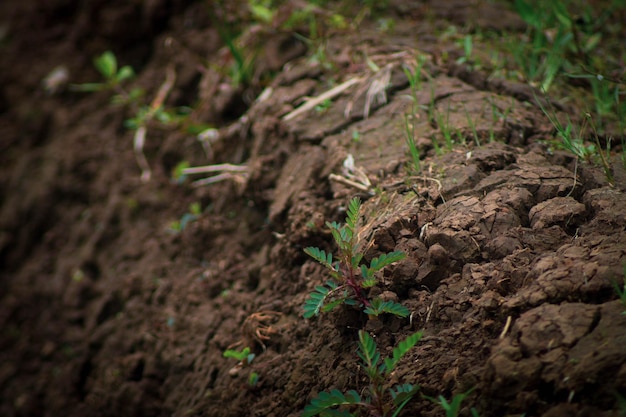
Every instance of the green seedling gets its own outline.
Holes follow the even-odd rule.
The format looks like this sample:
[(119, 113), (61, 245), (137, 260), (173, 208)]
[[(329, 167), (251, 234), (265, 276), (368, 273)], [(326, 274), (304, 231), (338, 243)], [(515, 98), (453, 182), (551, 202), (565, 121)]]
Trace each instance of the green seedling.
[[(556, 116), (553, 110), (550, 112), (546, 110), (544, 106), (540, 104), (540, 108), (549, 120), (555, 129), (559, 139), (556, 143), (556, 146), (568, 151), (578, 158), (589, 164), (593, 164), (598, 162), (603, 169), (605, 176), (610, 184), (614, 183), (613, 172), (609, 161), (610, 147), (611, 141), (607, 139), (606, 148), (606, 153), (602, 149), (597, 131), (593, 125), (590, 114), (586, 115), (586, 119), (580, 127), (576, 128), (569, 117), (567, 117), (567, 124), (564, 126)], [(582, 137), (588, 122), (592, 124), (591, 128), (594, 132), (595, 144), (586, 144)], [(537, 100), (538, 104), (542, 102)]]
[(314, 108), (316, 112), (320, 113), (324, 113), (332, 106), (332, 102), (330, 99), (326, 99), (324, 100)]
[(572, 22), (567, 12), (566, 6), (560, 2), (554, 2), (542, 4), (528, 2), (524, 0), (515, 0), (515, 8), (520, 16), (529, 26), (526, 35), (530, 39), (526, 42), (513, 41), (511, 49), (516, 62), (529, 80), (539, 82), (542, 91), (548, 91), (558, 73), (567, 63), (565, 55), (568, 50), (572, 48), (574, 39), (571, 29)]
[(70, 88), (75, 91), (88, 92), (92, 92), (116, 89), (122, 82), (131, 78), (135, 75), (131, 66), (124, 66), (118, 69), (118, 64), (115, 56), (112, 51), (107, 51), (94, 59), (94, 65), (98, 71), (103, 77), (105, 81), (101, 83), (89, 83), (74, 85)]
[(254, 372), (251, 372), (248, 377), (247, 382), (249, 387), (254, 388), (258, 383), (259, 377), (258, 373)]
[(416, 59), (416, 66), (413, 72), (407, 65), (403, 65), (402, 68), (407, 79), (408, 80), (411, 92), (411, 99), (413, 104), (412, 109), (413, 114), (415, 114), (417, 107), (417, 94), (420, 89), (421, 91), (422, 84), (422, 80), (421, 78), (423, 66), (426, 60), (425, 56), (419, 55)]
[(250, 11), (253, 17), (258, 21), (265, 24), (270, 24), (273, 22), (276, 11), (275, 9), (272, 9), (272, 1), (256, 0), (249, 0), (248, 3)]
[(414, 333), (399, 343), (397, 347), (393, 349), (392, 356), (381, 361), (381, 356), (373, 339), (366, 331), (360, 330), (357, 354), (361, 359), (363, 368), (369, 378), (369, 385), (360, 393), (353, 389), (344, 394), (336, 389), (329, 392), (322, 392), (305, 407), (303, 417), (322, 416), (350, 416), (350, 412), (336, 408), (363, 408), (369, 411), (368, 415), (386, 417), (397, 417), (404, 407), (419, 390), (419, 386), (411, 384), (400, 384), (390, 387), (389, 380), (392, 373), (401, 359), (411, 348), (415, 346), (422, 336), (421, 332)]
[(249, 347), (245, 347), (240, 351), (232, 349), (228, 349), (223, 352), (223, 357), (228, 358), (232, 358), (238, 360), (240, 365), (244, 366), (251, 364), (255, 357), (255, 353), (251, 353), (251, 349)]
[(181, 219), (173, 222), (170, 225), (170, 229), (176, 233), (179, 233), (185, 230), (189, 223), (194, 222), (200, 215), (202, 211), (200, 204), (201, 203), (195, 202), (190, 204), (188, 212), (182, 215)]
[(373, 258), (369, 265), (361, 264), (364, 255), (360, 247), (357, 232), (357, 225), (361, 203), (358, 198), (353, 198), (349, 204), (347, 212), (346, 223), (342, 225), (335, 222), (326, 223), (339, 249), (338, 260), (334, 260), (332, 254), (315, 247), (308, 247), (303, 251), (328, 269), (332, 278), (324, 285), (316, 286), (314, 291), (310, 294), (304, 305), (304, 318), (310, 318), (316, 316), (321, 312), (327, 312), (341, 304), (350, 305), (356, 305), (370, 315), (377, 316), (383, 313), (390, 313), (400, 317), (406, 317), (409, 313), (407, 308), (395, 302), (375, 300), (371, 301), (366, 294), (366, 290), (374, 286), (376, 281), (375, 273), (381, 270), (387, 265), (405, 258), (405, 253), (396, 251)]
[[(470, 390), (464, 393), (459, 393), (455, 394), (449, 403), (446, 398), (440, 395), (436, 398), (424, 395), (423, 397), (440, 406), (445, 412), (445, 417), (458, 417), (461, 408), (461, 404), (464, 399), (474, 390), (470, 388)], [(471, 412), (473, 417), (478, 417), (478, 412), (472, 407)]]
[(190, 167), (190, 163), (188, 161), (184, 160), (180, 162), (172, 169), (172, 181), (177, 184), (180, 184), (184, 183), (187, 178), (187, 176), (184, 171), (184, 170), (189, 168)]
[[(432, 110), (435, 115), (436, 123), (438, 127), (444, 138), (446, 150), (450, 151), (454, 144), (453, 133), (449, 121), (449, 111), (450, 109), (448, 104), (448, 108), (444, 119), (443, 113)], [(438, 154), (442, 154), (438, 141), (434, 137), (433, 142), (435, 149)]]
[(475, 122), (471, 117), (469, 113), (465, 107), (464, 108), (468, 124), (469, 125), (473, 135), (476, 146), (480, 147), (480, 142), (477, 130), (475, 124)]
[(411, 169), (414, 173), (418, 173), (421, 169), (420, 153), (415, 140), (415, 128), (412, 122), (409, 121), (409, 117), (405, 114), (404, 121), (404, 127), (405, 139), (409, 152), (411, 159)]
[(463, 39), (463, 45), (464, 55), (461, 57), (457, 59), (456, 63), (458, 64), (469, 63), (469, 62), (471, 58), (473, 48), (473, 44), (471, 35), (466, 35)]

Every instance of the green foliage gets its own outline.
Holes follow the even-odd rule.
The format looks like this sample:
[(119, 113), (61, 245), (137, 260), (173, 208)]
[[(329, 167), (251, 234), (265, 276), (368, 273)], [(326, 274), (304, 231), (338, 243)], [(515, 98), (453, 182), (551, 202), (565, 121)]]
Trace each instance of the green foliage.
[(310, 404), (305, 407), (302, 417), (310, 417), (318, 415), (342, 415), (349, 416), (352, 414), (345, 412), (339, 412), (339, 414), (333, 413), (323, 413), (332, 407), (336, 407), (344, 405), (357, 405), (361, 404), (361, 399), (357, 391), (351, 390), (344, 394), (337, 390), (333, 390), (329, 392), (321, 392), (317, 397), (312, 400)]
[(516, 10), (520, 16), (529, 26), (526, 34), (528, 38), (527, 42), (512, 41), (511, 45), (515, 61), (530, 81), (538, 81), (542, 91), (548, 91), (558, 73), (567, 64), (566, 54), (571, 47), (574, 39), (571, 28), (572, 22), (563, 2), (531, 2), (524, 0), (516, 0), (514, 4)]
[(414, 173), (418, 173), (421, 169), (420, 154), (415, 139), (415, 131), (413, 123), (409, 121), (409, 117), (405, 115), (404, 122), (404, 127), (405, 139), (409, 152), (411, 159), (412, 164), (410, 167)]
[(254, 372), (251, 372), (248, 377), (248, 378), (247, 382), (249, 387), (254, 387), (257, 385), (259, 378), (259, 377), (258, 373)]
[(228, 358), (232, 358), (238, 360), (241, 364), (246, 365), (250, 364), (255, 357), (255, 353), (251, 353), (251, 349), (249, 347), (245, 347), (240, 351), (232, 349), (229, 349), (223, 352), (223, 357)]
[[(381, 362), (381, 357), (374, 340), (367, 332), (360, 330), (359, 335), (359, 340), (357, 353), (370, 382), (368, 387), (363, 391), (368, 395), (363, 399), (356, 390), (351, 390), (344, 394), (338, 390), (333, 390), (329, 392), (322, 392), (305, 407), (303, 417), (310, 417), (318, 415), (327, 416), (348, 416), (352, 415), (344, 408), (360, 407), (368, 409), (371, 415), (396, 417), (402, 409), (419, 390), (419, 386), (406, 383), (389, 387), (388, 380), (391, 374), (401, 359), (423, 337), (421, 332), (414, 333), (398, 344), (394, 350), (391, 358), (386, 358)], [(338, 411), (336, 407), (344, 407)]]
[(408, 316), (408, 309), (392, 301), (370, 300), (365, 296), (365, 290), (376, 284), (375, 273), (394, 262), (404, 259), (405, 253), (395, 251), (375, 258), (368, 264), (361, 264), (363, 254), (360, 250), (357, 231), (361, 202), (357, 197), (350, 201), (347, 211), (346, 223), (342, 225), (335, 222), (326, 223), (339, 250), (337, 258), (330, 253), (315, 247), (306, 247), (304, 252), (329, 270), (332, 279), (322, 285), (316, 286), (314, 291), (310, 294), (304, 305), (304, 318), (310, 318), (316, 316), (321, 312), (326, 312), (341, 304), (356, 305), (364, 309), (367, 314), (378, 315), (382, 313), (389, 313), (404, 317)]
[[(464, 393), (459, 393), (455, 394), (449, 403), (446, 398), (440, 395), (436, 398), (424, 395), (424, 399), (425, 398), (440, 406), (445, 412), (446, 417), (458, 417), (462, 402), (474, 389), (470, 389), (470, 390)], [(472, 408), (472, 416), (479, 416), (476, 410)]]
[(131, 130), (137, 130), (142, 126), (146, 126), (149, 121), (154, 119), (163, 125), (177, 125), (188, 116), (188, 109), (184, 107), (180, 107), (171, 112), (167, 110), (162, 106), (155, 107), (144, 105), (138, 108), (134, 117), (127, 119), (124, 123), (125, 127)]
[(197, 220), (200, 215), (202, 211), (200, 203), (196, 202), (189, 205), (188, 212), (183, 214), (180, 220), (177, 220), (170, 223), (170, 230), (177, 233), (184, 231), (188, 224)]
[(567, 120), (567, 124), (564, 125), (557, 117), (553, 109), (549, 111), (542, 105), (540, 105), (541, 109), (556, 130), (558, 140), (554, 143), (557, 147), (568, 151), (578, 158), (590, 164), (597, 164), (602, 167), (608, 182), (614, 184), (613, 172), (609, 161), (610, 145), (610, 138), (607, 142), (606, 155), (604, 152), (599, 141), (598, 135), (593, 126), (595, 138), (595, 144), (591, 143), (585, 143), (583, 136), (586, 129), (586, 123), (591, 120), (589, 113), (586, 119), (580, 127), (576, 128), (568, 115)]
[(365, 313), (371, 316), (378, 316), (383, 313), (387, 313), (392, 314), (399, 317), (407, 317), (411, 312), (404, 306), (399, 304), (392, 301), (383, 301), (380, 299), (373, 299), (370, 306), (366, 307), (364, 310)]
[(463, 56), (457, 59), (456, 63), (458, 64), (469, 63), (472, 54), (473, 46), (472, 36), (471, 35), (467, 35), (463, 38), (462, 47), (463, 45), (464, 54)]
[(117, 87), (122, 82), (131, 78), (135, 75), (131, 66), (124, 66), (118, 70), (118, 64), (115, 56), (112, 51), (107, 51), (94, 59), (94, 66), (103, 77), (105, 81), (101, 83), (89, 83), (74, 85), (71, 88), (75, 91), (88, 92), (92, 92), (113, 89)]
[(190, 163), (188, 161), (184, 160), (180, 162), (172, 169), (172, 178), (174, 182), (179, 184), (183, 183), (186, 179), (187, 176), (184, 174), (184, 170), (190, 167)]

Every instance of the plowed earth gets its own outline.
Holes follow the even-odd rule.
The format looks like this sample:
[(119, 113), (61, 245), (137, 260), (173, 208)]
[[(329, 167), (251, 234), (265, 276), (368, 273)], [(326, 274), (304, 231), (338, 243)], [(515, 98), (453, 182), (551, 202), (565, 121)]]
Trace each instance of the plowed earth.
[[(503, 7), (491, 2), (404, 3), (391, 35), (364, 24), (358, 31), (330, 33), (325, 48), (334, 69), (313, 63), (305, 47), (289, 35), (262, 29), (252, 37), (264, 47), (257, 76), (275, 72), (266, 89), (234, 89), (221, 73), (201, 63), (223, 61), (226, 51), (203, 3), (175, 1), (84, 3), (26, 1), (0, 5), (3, 26), (10, 32), (1, 45), (0, 146), (0, 255), (1, 269), (0, 414), (4, 416), (297, 416), (318, 391), (360, 389), (367, 383), (355, 354), (358, 329), (368, 329), (385, 355), (409, 333), (424, 329), (424, 339), (402, 360), (393, 378), (420, 385), (424, 395), (449, 397), (475, 388), (464, 403), (463, 416), (474, 406), (482, 416), (618, 416), (617, 394), (626, 395), (626, 319), (611, 282), (622, 278), (626, 252), (626, 200), (623, 165), (615, 155), (616, 187), (609, 186), (601, 170), (547, 147), (553, 132), (530, 86), (491, 78), (466, 66), (441, 64), (441, 52), (460, 53), (432, 36), (435, 27), (466, 22), (495, 30), (518, 30), (522, 23)], [(363, 199), (361, 240), (368, 245), (366, 260), (392, 250), (405, 251), (407, 258), (383, 270), (376, 288), (411, 309), (410, 319), (387, 317), (376, 323), (346, 308), (309, 320), (302, 318), (302, 304), (311, 290), (327, 279), (324, 269), (302, 253), (307, 245), (335, 251), (324, 221), (344, 221), (346, 203), (355, 195)], [(170, 64), (178, 76), (166, 103), (171, 106), (196, 103), (192, 120), (213, 123), (218, 129), (210, 146), (177, 129), (150, 124), (144, 150), (153, 173), (149, 181), (141, 181), (132, 144), (133, 133), (122, 126), (129, 113), (110, 104), (110, 93), (80, 94), (63, 90), (47, 95), (39, 83), (56, 65), (66, 65), (73, 83), (98, 80), (91, 58), (112, 48), (120, 61), (135, 66), (138, 83), (151, 99), (161, 85)], [(203, 187), (172, 183), (170, 171), (182, 159), (194, 165), (229, 163), (247, 167), (246, 174)], [(306, 100), (351, 79), (353, 83), (323, 108), (287, 116)], [(437, 154), (432, 139), (444, 142), (443, 128), (429, 114), (434, 108), (466, 143)], [(235, 344), (252, 347), (257, 355), (249, 368), (239, 369), (221, 353)], [(421, 88), (413, 95), (401, 65), (413, 65), (418, 53), (426, 55)], [(405, 114), (422, 153), (421, 171), (411, 170), (405, 139)], [(418, 395), (401, 415), (440, 416), (444, 411)], [(204, 211), (178, 233), (170, 228), (197, 201)], [(349, 184), (349, 155), (368, 180)], [(374, 82), (388, 79), (386, 90), (372, 90)], [(367, 55), (381, 70), (374, 73), (362, 58)], [(246, 382), (251, 371), (260, 377), (255, 387)]]

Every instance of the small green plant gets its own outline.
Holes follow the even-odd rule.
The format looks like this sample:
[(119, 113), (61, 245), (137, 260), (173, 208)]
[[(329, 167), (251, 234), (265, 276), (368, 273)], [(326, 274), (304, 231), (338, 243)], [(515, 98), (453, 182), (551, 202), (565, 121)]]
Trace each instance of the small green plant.
[(89, 83), (74, 85), (71, 87), (74, 91), (91, 92), (114, 89), (119, 86), (122, 82), (131, 78), (135, 75), (131, 66), (124, 66), (118, 69), (118, 64), (115, 56), (112, 51), (107, 51), (94, 59), (94, 65), (100, 74), (104, 77), (105, 81), (101, 83)]
[(408, 65), (404, 64), (402, 68), (407, 79), (408, 80), (411, 92), (411, 99), (413, 103), (412, 110), (413, 114), (416, 112), (418, 103), (417, 102), (417, 92), (421, 89), (422, 85), (422, 70), (426, 59), (423, 55), (416, 56), (416, 65), (414, 71), (411, 71), (411, 69)]
[(405, 139), (409, 152), (411, 159), (411, 163), (410, 168), (417, 174), (421, 169), (420, 153), (415, 140), (415, 129), (413, 123), (409, 121), (409, 117), (405, 114), (404, 121), (404, 127)]
[(184, 160), (178, 163), (172, 170), (171, 175), (172, 181), (177, 184), (181, 184), (184, 183), (187, 178), (187, 176), (184, 172), (184, 170), (190, 167), (190, 163), (188, 161)]
[(332, 106), (332, 102), (330, 99), (326, 99), (324, 100), (314, 108), (317, 113), (325, 113)]
[(353, 198), (349, 204), (347, 212), (346, 222), (343, 226), (335, 222), (326, 223), (339, 249), (338, 261), (334, 261), (332, 254), (315, 247), (308, 247), (303, 251), (328, 269), (332, 278), (324, 285), (315, 286), (315, 291), (310, 294), (304, 305), (304, 318), (310, 318), (316, 316), (321, 312), (327, 312), (341, 304), (356, 305), (363, 309), (367, 314), (377, 316), (383, 313), (389, 313), (402, 317), (408, 316), (409, 312), (407, 308), (395, 302), (376, 300), (370, 301), (366, 293), (367, 289), (373, 287), (376, 283), (375, 273), (394, 262), (404, 259), (405, 254), (398, 251), (391, 252), (372, 259), (369, 265), (360, 264), (364, 255), (360, 250), (357, 227), (361, 203), (358, 198)]
[(360, 330), (357, 355), (361, 358), (363, 367), (369, 379), (369, 384), (363, 392), (364, 397), (355, 390), (351, 390), (344, 394), (336, 389), (329, 392), (322, 392), (305, 407), (303, 417), (324, 416), (351, 416), (348, 411), (336, 409), (340, 407), (351, 408), (366, 408), (371, 416), (392, 417), (397, 417), (403, 408), (419, 390), (419, 386), (407, 383), (390, 387), (388, 381), (395, 368), (403, 356), (418, 343), (422, 336), (422, 332), (414, 333), (399, 343), (397, 347), (393, 349), (392, 356), (381, 361), (381, 356), (373, 339), (366, 331)]
[(469, 113), (465, 107), (464, 108), (468, 124), (469, 125), (473, 135), (476, 146), (480, 147), (480, 141), (476, 127), (475, 122), (471, 117)]
[[(452, 149), (454, 142), (452, 135), (452, 131), (449, 124), (449, 106), (448, 108), (448, 112), (445, 117), (439, 112), (436, 112), (436, 123), (440, 131), (444, 138), (445, 146), (448, 151)], [(443, 152), (435, 135), (433, 135), (433, 143), (435, 150), (438, 155), (441, 155)]]
[(456, 63), (459, 64), (469, 63), (469, 62), (471, 58), (473, 48), (473, 44), (471, 35), (467, 34), (463, 39), (463, 45), (464, 55), (457, 59)]
[[(470, 390), (464, 393), (459, 393), (455, 394), (450, 402), (444, 397), (440, 395), (436, 398), (424, 395), (423, 397), (440, 406), (445, 412), (446, 417), (458, 417), (461, 406), (462, 401), (474, 390), (470, 388)], [(471, 413), (473, 417), (480, 417), (476, 409), (472, 408)]]
[(249, 387), (254, 388), (258, 383), (259, 377), (258, 373), (254, 372), (251, 372), (248, 377), (247, 382)]
[(252, 362), (255, 357), (255, 353), (251, 353), (251, 349), (248, 347), (246, 347), (241, 350), (228, 349), (223, 352), (223, 357), (228, 358), (232, 358), (238, 360), (241, 366), (248, 365)]
[(523, 0), (515, 0), (515, 8), (522, 19), (529, 25), (526, 35), (528, 39), (526, 42), (513, 41), (510, 46), (516, 62), (529, 80), (538, 82), (543, 92), (548, 90), (560, 71), (568, 62), (565, 57), (567, 51), (573, 47), (574, 37), (571, 30), (572, 22), (564, 2), (552, 2), (548, 3), (530, 2)]
[(200, 215), (202, 211), (200, 203), (196, 202), (190, 204), (188, 212), (183, 214), (180, 220), (173, 221), (170, 225), (170, 230), (177, 233), (184, 231), (188, 224), (195, 221)]
[[(602, 150), (599, 137), (590, 114), (586, 114), (586, 118), (580, 127), (576, 128), (568, 115), (566, 125), (560, 122), (556, 116), (554, 110), (548, 111), (544, 106), (540, 104), (541, 109), (554, 127), (559, 140), (554, 144), (558, 147), (568, 151), (578, 158), (587, 163), (592, 164), (599, 164), (602, 168), (609, 183), (613, 185), (614, 181), (612, 168), (609, 161), (610, 148), (611, 142), (609, 138), (606, 143), (606, 151)], [(587, 123), (591, 123), (591, 128), (594, 132), (595, 144), (588, 144), (584, 142), (583, 135), (587, 127)]]

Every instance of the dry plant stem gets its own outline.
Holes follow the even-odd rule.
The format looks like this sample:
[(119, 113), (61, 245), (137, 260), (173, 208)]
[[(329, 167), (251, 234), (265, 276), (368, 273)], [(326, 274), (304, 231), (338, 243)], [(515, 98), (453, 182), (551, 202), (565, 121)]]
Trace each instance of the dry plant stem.
[(223, 164), (219, 164), (197, 167), (185, 168), (182, 173), (186, 175), (194, 174), (218, 172), (222, 171), (220, 174), (207, 178), (195, 181), (191, 184), (196, 187), (212, 184), (220, 181), (232, 179), (239, 183), (245, 182), (248, 174), (248, 167), (225, 163)]
[(147, 129), (144, 125), (139, 126), (135, 133), (133, 142), (134, 146), (133, 146), (136, 159), (139, 167), (141, 171), (141, 182), (148, 182), (151, 177), (151, 170), (144, 153), (143, 152), (143, 146), (144, 146)]
[(330, 174), (329, 176), (329, 180), (341, 183), (348, 186), (353, 187), (357, 189), (362, 191), (369, 192), (371, 188), (367, 186), (339, 175), (334, 174)]
[(328, 99), (331, 99), (339, 95), (344, 91), (353, 85), (362, 81), (362, 77), (356, 77), (349, 80), (337, 86), (314, 98), (309, 99), (306, 103), (301, 106), (293, 111), (283, 116), (283, 121), (288, 121), (314, 108), (321, 103)]
[(236, 180), (234, 181), (241, 184), (245, 183), (247, 177), (244, 175), (240, 175), (228, 173), (224, 173), (192, 182), (191, 185), (194, 187), (199, 187), (216, 183), (221, 181), (228, 180)]
[(367, 119), (369, 115), (372, 102), (377, 102), (383, 104), (387, 103), (386, 89), (390, 82), (393, 64), (387, 64), (381, 71), (374, 76), (366, 94), (366, 100), (363, 113), (363, 118)]
[(507, 333), (509, 329), (512, 322), (512, 317), (510, 316), (508, 316), (504, 327), (500, 335), (499, 334), (499, 339), (503, 339)]
[(184, 175), (204, 173), (217, 172), (221, 171), (230, 172), (248, 172), (248, 166), (243, 166), (225, 163), (223, 164), (219, 164), (187, 168), (182, 171)]
[(154, 113), (161, 107), (169, 92), (173, 86), (176, 79), (176, 74), (172, 65), (166, 69), (166, 78), (164, 82), (160, 87), (150, 106), (150, 111), (143, 122), (141, 126), (139, 126), (135, 133), (133, 142), (134, 144), (133, 148), (138, 165), (142, 172), (141, 177), (141, 182), (146, 182), (150, 180), (151, 176), (151, 170), (144, 153), (143, 152), (147, 130), (145, 122), (153, 117)]

